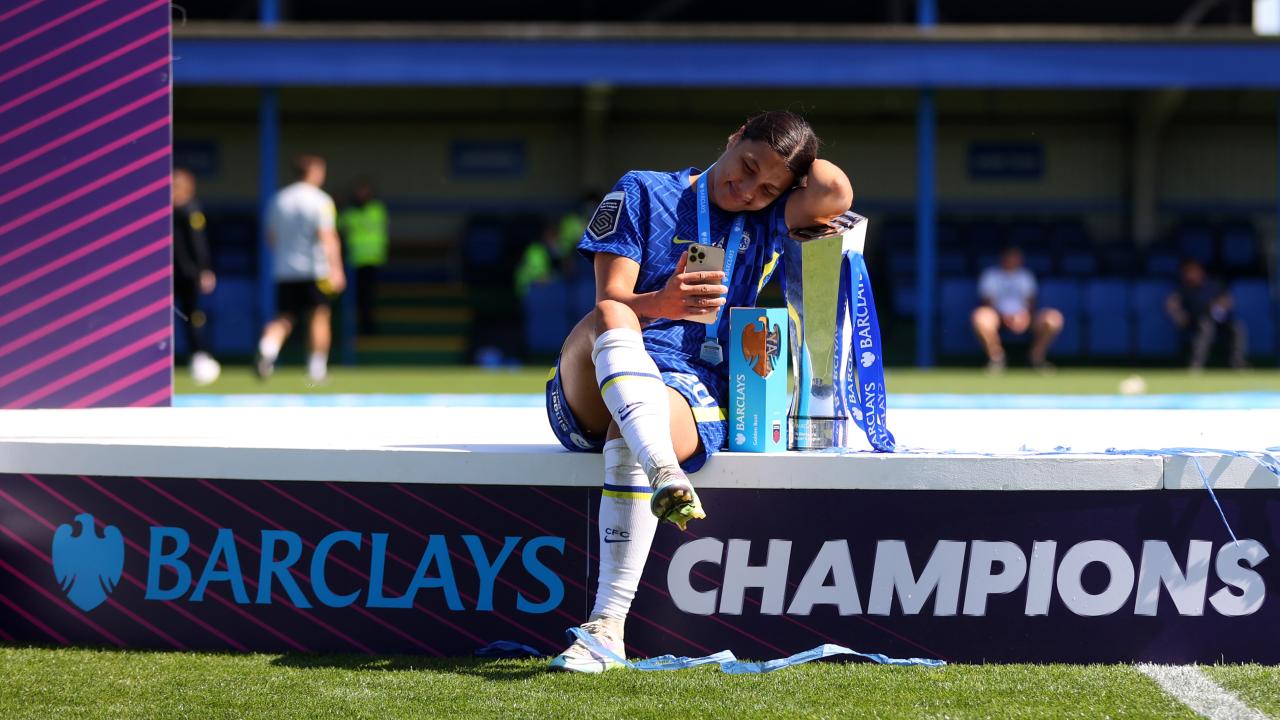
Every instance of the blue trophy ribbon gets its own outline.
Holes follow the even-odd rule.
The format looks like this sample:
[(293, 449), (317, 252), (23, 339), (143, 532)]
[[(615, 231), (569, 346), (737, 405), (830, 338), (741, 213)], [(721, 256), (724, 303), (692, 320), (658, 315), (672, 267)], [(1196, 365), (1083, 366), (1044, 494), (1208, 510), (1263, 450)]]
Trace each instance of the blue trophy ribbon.
[[(883, 352), (873, 291), (864, 259), (861, 253), (850, 251), (844, 254), (841, 263), (839, 295), (837, 301), (835, 365), (839, 385), (836, 389), (836, 417), (852, 417), (875, 451), (890, 453), (895, 452), (897, 442), (887, 426), (887, 388), (884, 377)], [(838, 429), (837, 445), (844, 445), (844, 430)]]

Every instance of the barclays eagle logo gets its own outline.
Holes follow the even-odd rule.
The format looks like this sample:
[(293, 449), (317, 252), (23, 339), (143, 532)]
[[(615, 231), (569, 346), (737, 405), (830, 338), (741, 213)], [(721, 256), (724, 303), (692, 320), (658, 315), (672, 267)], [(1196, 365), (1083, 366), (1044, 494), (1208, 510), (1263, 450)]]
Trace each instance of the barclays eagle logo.
[(81, 513), (73, 521), (80, 524), (80, 534), (76, 535), (71, 524), (61, 524), (53, 535), (52, 558), (55, 576), (70, 601), (84, 611), (90, 611), (104, 602), (119, 582), (123, 570), (124, 544), (120, 531), (114, 526), (105, 526), (102, 538), (96, 534), (93, 514)]

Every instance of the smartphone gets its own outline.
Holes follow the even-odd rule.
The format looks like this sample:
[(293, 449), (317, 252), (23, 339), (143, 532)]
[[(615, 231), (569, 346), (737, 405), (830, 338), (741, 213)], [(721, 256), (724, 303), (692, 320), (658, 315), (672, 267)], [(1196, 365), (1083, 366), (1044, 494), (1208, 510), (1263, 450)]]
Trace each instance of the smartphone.
[(833, 220), (831, 223), (809, 226), (790, 230), (791, 238), (801, 241), (813, 240), (843, 234), (860, 222), (862, 218), (851, 211), (847, 211)]
[[(695, 243), (689, 247), (689, 258), (684, 272), (698, 272), (707, 271), (724, 272), (725, 249), (719, 247), (702, 245)], [(709, 325), (714, 322), (717, 314), (707, 314), (686, 318), (689, 320)]]

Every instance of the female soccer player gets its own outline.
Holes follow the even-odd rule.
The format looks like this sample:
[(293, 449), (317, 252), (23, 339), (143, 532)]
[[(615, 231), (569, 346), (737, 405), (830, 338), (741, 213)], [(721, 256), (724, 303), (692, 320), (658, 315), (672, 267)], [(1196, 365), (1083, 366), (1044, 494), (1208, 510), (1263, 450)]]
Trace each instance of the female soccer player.
[[(696, 472), (723, 443), (726, 430), (727, 363), (723, 349), (729, 345), (727, 307), (755, 305), (757, 294), (777, 267), (787, 229), (826, 223), (849, 208), (853, 197), (846, 177), (832, 164), (815, 160), (819, 141), (806, 121), (793, 113), (776, 111), (754, 115), (730, 137), (724, 154), (705, 172), (692, 168), (672, 173), (632, 171), (623, 176), (592, 216), (578, 250), (594, 261), (597, 305), (569, 334), (547, 387), (547, 413), (557, 437), (568, 450), (605, 453), (605, 478), (599, 518), (601, 570), (594, 611), (582, 629), (620, 658), (623, 654), (623, 626), (660, 518), (681, 526), (706, 516), (685, 472)], [(578, 641), (550, 663), (553, 669), (598, 673), (618, 664)], [(695, 242), (725, 249), (725, 269), (686, 272), (689, 246)], [(718, 314), (719, 322), (709, 325), (691, 320)], [(803, 181), (805, 189), (787, 193)]]

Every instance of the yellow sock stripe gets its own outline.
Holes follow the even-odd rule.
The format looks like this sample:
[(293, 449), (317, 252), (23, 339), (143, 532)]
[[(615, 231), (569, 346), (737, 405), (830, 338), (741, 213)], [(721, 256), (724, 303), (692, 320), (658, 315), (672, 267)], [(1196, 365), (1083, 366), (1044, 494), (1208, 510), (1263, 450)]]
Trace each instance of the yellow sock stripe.
[(603, 490), (602, 494), (606, 497), (619, 499), (638, 500), (648, 501), (651, 496), (651, 492), (626, 492), (611, 490)]
[(662, 382), (661, 378), (650, 375), (628, 374), (618, 374), (608, 379), (601, 386), (601, 393), (607, 391), (611, 386), (620, 381), (632, 381), (637, 380)]
[(556, 375), (557, 369), (554, 365), (550, 369), (544, 382), (548, 382), (552, 380)]

